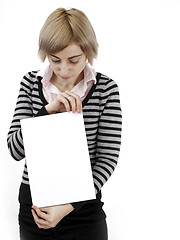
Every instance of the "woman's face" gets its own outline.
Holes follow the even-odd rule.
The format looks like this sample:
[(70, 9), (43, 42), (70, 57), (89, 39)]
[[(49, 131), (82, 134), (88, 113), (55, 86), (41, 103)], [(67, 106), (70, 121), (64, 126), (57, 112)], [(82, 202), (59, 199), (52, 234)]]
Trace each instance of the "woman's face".
[(83, 71), (85, 67), (86, 63), (86, 57), (79, 46), (73, 43), (69, 45), (66, 48), (61, 51), (54, 54), (50, 54), (48, 57), (49, 62), (58, 81), (63, 84), (76, 84), (81, 80), (83, 79)]

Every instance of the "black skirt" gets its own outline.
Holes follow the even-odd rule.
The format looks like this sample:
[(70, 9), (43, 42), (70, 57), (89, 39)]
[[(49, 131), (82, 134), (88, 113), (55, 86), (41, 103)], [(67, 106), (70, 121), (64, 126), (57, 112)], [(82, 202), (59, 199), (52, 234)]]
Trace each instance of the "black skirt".
[(77, 211), (73, 211), (62, 219), (55, 228), (47, 229), (40, 229), (36, 224), (32, 215), (31, 208), (33, 204), (25, 203), (20, 201), (19, 221), (20, 231), (20, 239), (23, 240), (106, 240), (108, 239), (107, 235), (107, 231), (106, 216), (103, 210), (103, 203), (99, 198), (94, 200), (90, 200)]

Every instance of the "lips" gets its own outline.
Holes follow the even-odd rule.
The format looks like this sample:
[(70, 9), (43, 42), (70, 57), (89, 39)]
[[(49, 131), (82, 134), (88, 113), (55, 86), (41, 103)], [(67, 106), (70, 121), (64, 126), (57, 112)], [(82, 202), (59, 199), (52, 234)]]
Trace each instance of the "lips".
[(71, 78), (69, 77), (61, 76), (61, 78), (65, 80)]

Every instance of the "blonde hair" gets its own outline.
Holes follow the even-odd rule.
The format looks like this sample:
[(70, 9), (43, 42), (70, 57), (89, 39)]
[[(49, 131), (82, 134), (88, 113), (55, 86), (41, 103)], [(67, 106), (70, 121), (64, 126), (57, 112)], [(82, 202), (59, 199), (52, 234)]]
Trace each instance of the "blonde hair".
[(39, 50), (38, 52), (41, 59), (43, 62), (45, 60), (47, 55), (56, 53), (66, 48), (69, 44), (73, 42), (79, 46), (86, 56), (90, 64), (93, 64), (93, 59), (97, 57), (98, 48), (98, 44), (97, 42), (95, 33), (91, 24), (86, 15), (81, 11), (74, 8), (67, 10), (63, 8), (59, 8), (52, 12), (45, 22), (40, 32), (39, 39)]

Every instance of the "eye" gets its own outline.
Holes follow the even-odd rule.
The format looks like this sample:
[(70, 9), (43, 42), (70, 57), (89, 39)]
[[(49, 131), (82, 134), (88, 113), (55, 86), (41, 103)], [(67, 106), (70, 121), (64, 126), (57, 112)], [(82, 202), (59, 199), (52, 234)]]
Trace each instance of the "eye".
[(79, 62), (77, 61), (68, 61), (72, 64), (77, 64)]
[(51, 59), (52, 62), (55, 63), (60, 63), (62, 61), (58, 60)]

